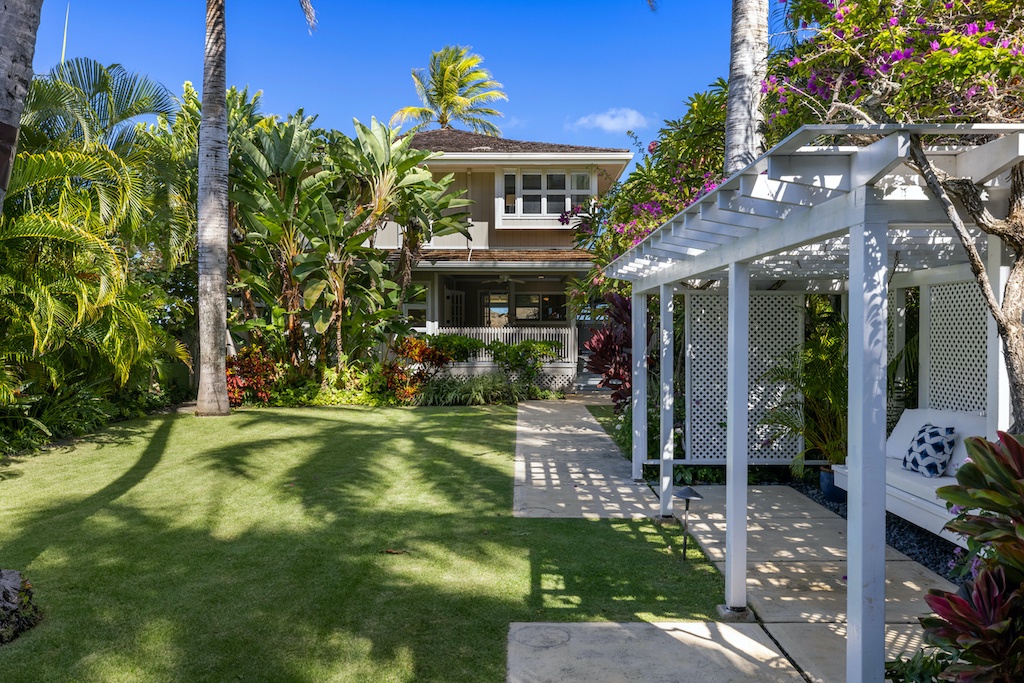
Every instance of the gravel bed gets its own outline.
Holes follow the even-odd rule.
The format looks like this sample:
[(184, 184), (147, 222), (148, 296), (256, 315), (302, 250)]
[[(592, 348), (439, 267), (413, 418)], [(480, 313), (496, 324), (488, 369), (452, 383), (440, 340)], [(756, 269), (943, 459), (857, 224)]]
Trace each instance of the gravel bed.
[[(890, 546), (938, 574), (956, 583), (962, 583), (964, 579), (955, 579), (950, 576), (949, 562), (954, 556), (954, 552), (959, 546), (911, 523), (897, 516), (886, 512), (886, 542)], [(793, 482), (788, 485), (842, 517), (847, 519), (847, 505), (843, 503), (835, 503), (825, 499), (820, 489), (816, 484)]]

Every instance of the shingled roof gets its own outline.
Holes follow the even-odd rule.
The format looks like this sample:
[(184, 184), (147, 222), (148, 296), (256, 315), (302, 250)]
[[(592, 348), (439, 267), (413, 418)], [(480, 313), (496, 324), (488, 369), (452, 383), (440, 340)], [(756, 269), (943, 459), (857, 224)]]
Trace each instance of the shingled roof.
[(439, 152), (466, 153), (478, 152), (485, 153), (629, 153), (627, 149), (604, 148), (550, 143), (521, 141), (484, 135), (455, 129), (438, 129), (415, 133), (412, 139), (411, 148)]

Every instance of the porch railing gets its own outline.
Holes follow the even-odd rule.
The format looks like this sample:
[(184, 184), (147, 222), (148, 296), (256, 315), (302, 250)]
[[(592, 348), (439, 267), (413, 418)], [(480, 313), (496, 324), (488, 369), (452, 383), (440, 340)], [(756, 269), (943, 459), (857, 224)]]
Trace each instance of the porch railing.
[[(509, 344), (514, 344), (525, 340), (552, 341), (560, 342), (562, 346), (557, 362), (576, 362), (578, 354), (578, 336), (576, 326), (569, 327), (438, 327), (437, 334), (457, 334), (481, 340), (486, 344), (496, 340)], [(483, 349), (474, 359), (480, 361), (492, 361), (491, 354)]]

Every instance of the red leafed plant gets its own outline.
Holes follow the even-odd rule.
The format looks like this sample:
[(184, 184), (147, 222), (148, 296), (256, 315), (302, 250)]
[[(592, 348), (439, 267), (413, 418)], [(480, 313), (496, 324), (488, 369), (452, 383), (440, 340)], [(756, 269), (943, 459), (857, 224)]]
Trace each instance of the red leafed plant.
[(973, 582), (969, 581), (957, 592), (930, 591), (925, 599), (937, 616), (921, 618), (928, 642), (956, 655), (957, 660), (945, 669), (939, 678), (962, 682), (1006, 683), (1024, 681), (1024, 521), (1024, 438), (1000, 432), (998, 442), (992, 443), (978, 437), (965, 440), (970, 459), (956, 472), (958, 484), (939, 488), (936, 495), (961, 509), (960, 514), (946, 526), (978, 542), (990, 544), (991, 553), (983, 558), (984, 565)]
[[(598, 387), (613, 389), (612, 398), (618, 408), (629, 399), (631, 394), (631, 374), (632, 356), (631, 323), (632, 319), (631, 302), (628, 298), (615, 292), (609, 292), (604, 295), (607, 303), (608, 320), (604, 328), (596, 330), (591, 338), (584, 344), (584, 348), (590, 352), (586, 365), (588, 371), (603, 375)], [(648, 330), (648, 344), (650, 337), (650, 330)], [(642, 351), (646, 353), (647, 343)]]
[(1024, 598), (1021, 594), (1020, 585), (1008, 580), (1002, 566), (983, 569), (975, 580), (967, 583), (956, 593), (933, 590), (924, 598), (937, 616), (921, 618), (921, 623), (925, 627), (927, 641), (933, 645), (958, 652), (960, 660), (944, 670), (942, 678), (962, 682), (1016, 682), (1024, 680)]
[(245, 403), (268, 403), (270, 399), (270, 389), (278, 374), (276, 363), (265, 355), (263, 349), (258, 346), (248, 346), (234, 356), (229, 356), (226, 360), (227, 384), (230, 406), (237, 407)]

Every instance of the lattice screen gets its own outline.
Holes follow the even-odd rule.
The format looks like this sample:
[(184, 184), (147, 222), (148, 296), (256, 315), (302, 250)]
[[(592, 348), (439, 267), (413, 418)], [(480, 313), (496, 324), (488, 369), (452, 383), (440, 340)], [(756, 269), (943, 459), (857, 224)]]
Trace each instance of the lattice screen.
[[(686, 460), (707, 461), (725, 461), (725, 446), (727, 343), (727, 298), (720, 294), (695, 293), (686, 295), (686, 328), (687, 445)], [(803, 294), (751, 293), (750, 302), (749, 388), (748, 414), (749, 418), (748, 445), (750, 462), (767, 463), (787, 462), (801, 449), (798, 441), (772, 441), (767, 439), (767, 428), (757, 424), (766, 411), (778, 402), (782, 392), (781, 386), (765, 384), (760, 378), (777, 360), (802, 340), (804, 315)]]
[(977, 284), (973, 282), (968, 282), (930, 287), (930, 368), (927, 397), (928, 407), (975, 412), (984, 412), (987, 406), (987, 311)]

